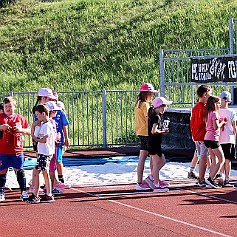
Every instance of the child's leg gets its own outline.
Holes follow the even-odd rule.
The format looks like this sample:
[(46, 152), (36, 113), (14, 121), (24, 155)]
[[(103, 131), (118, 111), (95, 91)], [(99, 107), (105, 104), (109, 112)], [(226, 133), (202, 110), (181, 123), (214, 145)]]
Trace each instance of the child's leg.
[(199, 174), (199, 179), (200, 181), (204, 181), (205, 177), (206, 169), (207, 165), (208, 153), (207, 147), (205, 145), (203, 141), (197, 141), (196, 143), (195, 141), (196, 148), (198, 151), (200, 155), (199, 166), (199, 170), (198, 168)]
[(6, 174), (8, 170), (8, 168), (5, 169), (0, 171), (0, 194), (4, 194), (5, 187), (6, 181)]
[(190, 172), (193, 172), (195, 169), (198, 162), (198, 156), (196, 151), (195, 150), (190, 166)]
[(62, 181), (60, 182), (64, 183), (63, 173), (63, 169), (62, 156), (63, 152), (62, 151), (62, 147), (58, 146), (57, 148), (56, 146), (56, 163), (58, 175), (59, 181)]
[(226, 158), (225, 163), (223, 166), (225, 170), (225, 176), (226, 180), (229, 180), (230, 179), (231, 165), (231, 160), (227, 159)]
[(45, 182), (46, 193), (49, 197), (50, 196), (52, 195), (51, 182), (48, 170), (46, 170), (42, 171), (42, 172)]
[[(137, 183), (142, 183), (143, 177), (143, 173), (144, 169), (145, 161), (148, 155), (148, 151), (146, 150), (140, 150), (139, 157), (139, 159), (137, 169)], [(152, 158), (149, 159), (151, 159), (150, 161), (151, 163)]]
[(223, 165), (225, 161), (224, 155), (221, 147), (219, 146), (218, 148), (212, 149), (213, 152), (218, 159), (218, 161), (215, 166), (211, 169), (210, 176), (211, 179), (214, 179), (216, 175), (220, 169)]
[(165, 164), (166, 163), (165, 158), (163, 154), (162, 155), (161, 157), (156, 154), (157, 155), (152, 155), (153, 166), (152, 175), (154, 179), (154, 183), (155, 185), (159, 184), (159, 174), (160, 170)]
[(211, 148), (208, 149), (210, 156), (210, 170), (209, 175), (211, 173), (214, 168), (214, 166), (215, 168), (218, 161), (217, 157), (216, 156)]
[(39, 175), (41, 171), (36, 169), (35, 170), (35, 187), (34, 194), (37, 198), (39, 195), (39, 187), (40, 189)]
[(59, 182), (60, 180), (63, 184), (64, 183), (63, 170), (63, 163), (61, 162), (56, 162), (58, 174)]
[(51, 182), (52, 190), (54, 185), (55, 184), (59, 182), (57, 181), (55, 176), (55, 172), (57, 168), (56, 163), (56, 155), (55, 153), (50, 161), (49, 168), (49, 173)]

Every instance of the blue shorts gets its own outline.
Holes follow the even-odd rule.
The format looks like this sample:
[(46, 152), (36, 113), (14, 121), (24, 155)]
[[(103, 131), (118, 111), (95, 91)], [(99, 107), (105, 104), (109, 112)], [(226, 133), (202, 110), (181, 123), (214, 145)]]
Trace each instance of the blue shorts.
[(12, 167), (16, 169), (21, 169), (23, 168), (24, 160), (24, 154), (0, 154), (0, 170), (3, 170), (7, 168)]
[(62, 162), (63, 148), (60, 146), (56, 146), (56, 162)]

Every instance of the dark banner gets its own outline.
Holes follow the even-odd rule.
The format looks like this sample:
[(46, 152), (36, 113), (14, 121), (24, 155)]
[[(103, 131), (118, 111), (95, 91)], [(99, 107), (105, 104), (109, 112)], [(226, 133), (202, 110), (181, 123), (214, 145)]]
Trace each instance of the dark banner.
[(194, 82), (198, 83), (219, 82), (236, 82), (237, 80), (237, 56), (233, 57), (221, 57), (206, 59), (191, 59), (191, 81)]

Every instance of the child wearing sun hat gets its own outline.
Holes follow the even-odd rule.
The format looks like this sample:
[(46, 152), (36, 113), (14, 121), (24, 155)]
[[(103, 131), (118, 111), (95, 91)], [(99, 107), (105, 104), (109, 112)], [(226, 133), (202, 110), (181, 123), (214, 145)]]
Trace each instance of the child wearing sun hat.
[(141, 85), (139, 94), (138, 94), (134, 110), (135, 114), (136, 128), (136, 135), (140, 138), (140, 142), (141, 146), (140, 145), (139, 159), (137, 169), (137, 179), (136, 190), (146, 190), (150, 189), (147, 185), (143, 180), (143, 173), (144, 169), (145, 161), (148, 155), (148, 110), (150, 106), (150, 102), (152, 101), (152, 98), (155, 93), (158, 93), (158, 91), (154, 89), (153, 85), (149, 83), (145, 83)]

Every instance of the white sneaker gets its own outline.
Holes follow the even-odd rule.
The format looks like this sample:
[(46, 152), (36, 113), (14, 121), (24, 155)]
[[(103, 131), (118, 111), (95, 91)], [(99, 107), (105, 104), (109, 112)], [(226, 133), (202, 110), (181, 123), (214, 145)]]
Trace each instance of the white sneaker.
[(153, 188), (153, 192), (168, 192), (169, 190), (170, 189), (166, 188), (160, 186), (154, 185)]
[(29, 198), (29, 196), (27, 192), (25, 191), (23, 191), (20, 197), (22, 200), (23, 201), (27, 201)]
[(5, 200), (5, 195), (4, 194), (0, 194), (0, 202)]

